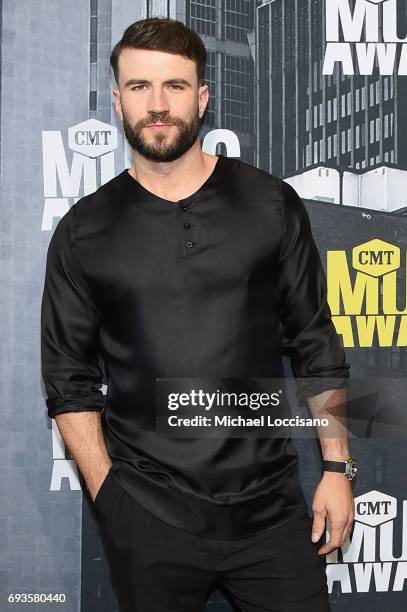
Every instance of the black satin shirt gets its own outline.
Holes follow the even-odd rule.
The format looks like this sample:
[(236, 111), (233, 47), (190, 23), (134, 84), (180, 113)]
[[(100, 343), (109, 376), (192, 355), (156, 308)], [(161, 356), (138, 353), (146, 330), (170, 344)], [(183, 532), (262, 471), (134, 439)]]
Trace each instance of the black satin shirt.
[[(190, 532), (214, 538), (235, 538), (277, 526), (301, 510), (305, 502), (298, 479), (298, 456), (289, 437), (170, 438), (156, 431), (153, 418), (156, 378), (284, 377), (281, 355), (288, 355), (304, 396), (310, 396), (332, 387), (332, 377), (343, 387), (350, 372), (326, 300), (326, 281), (305, 206), (292, 187), (282, 180), (237, 159), (219, 156), (212, 174), (194, 194), (175, 203), (154, 195), (125, 170), (93, 193), (81, 198), (60, 220), (49, 243), (41, 315), (42, 374), (46, 390), (49, 418), (64, 412), (100, 411), (107, 448), (113, 462), (110, 475), (139, 503), (167, 523)], [(100, 388), (104, 379), (107, 385), (106, 397)]]

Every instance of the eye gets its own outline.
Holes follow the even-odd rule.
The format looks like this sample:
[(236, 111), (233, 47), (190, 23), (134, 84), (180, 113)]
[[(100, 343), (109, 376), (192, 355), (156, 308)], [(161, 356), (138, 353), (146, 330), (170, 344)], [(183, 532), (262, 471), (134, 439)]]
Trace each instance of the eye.
[(137, 91), (142, 90), (140, 89), (146, 86), (143, 84), (139, 84), (141, 85), (137, 85), (131, 88), (131, 90), (135, 90)]
[(176, 89), (180, 90), (184, 89), (184, 87), (180, 85), (174, 84), (170, 85), (170, 87), (172, 87)]

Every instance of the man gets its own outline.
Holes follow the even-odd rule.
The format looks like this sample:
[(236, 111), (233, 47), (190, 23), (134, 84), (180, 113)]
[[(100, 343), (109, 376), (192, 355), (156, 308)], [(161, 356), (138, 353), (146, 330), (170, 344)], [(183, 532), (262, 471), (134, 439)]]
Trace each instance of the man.
[[(132, 167), (77, 202), (58, 223), (49, 245), (42, 309), (42, 368), (49, 416), (56, 419), (64, 441), (78, 465), (94, 504), (120, 610), (151, 612), (196, 612), (203, 609), (208, 592), (218, 584), (242, 611), (269, 610), (328, 611), (327, 585), (322, 556), (345, 541), (353, 520), (353, 502), (350, 482), (343, 473), (325, 471), (314, 495), (312, 522), (298, 480), (298, 457), (288, 437), (170, 437), (157, 430), (154, 418), (158, 379), (230, 380), (283, 377), (281, 353), (289, 355), (303, 396), (307, 397), (313, 414), (343, 414), (348, 367), (327, 307), (324, 275), (305, 208), (295, 191), (285, 182), (236, 159), (206, 154), (202, 151), (198, 133), (208, 100), (208, 88), (203, 82), (206, 56), (201, 39), (181, 22), (155, 18), (132, 23), (112, 52), (111, 61), (117, 84), (113, 99), (133, 155)], [(348, 439), (344, 436), (321, 437), (323, 459), (338, 462), (325, 467), (340, 470), (349, 458)], [(316, 550), (328, 516), (332, 523), (330, 541)], [(106, 400), (99, 389), (104, 365), (108, 387)]]

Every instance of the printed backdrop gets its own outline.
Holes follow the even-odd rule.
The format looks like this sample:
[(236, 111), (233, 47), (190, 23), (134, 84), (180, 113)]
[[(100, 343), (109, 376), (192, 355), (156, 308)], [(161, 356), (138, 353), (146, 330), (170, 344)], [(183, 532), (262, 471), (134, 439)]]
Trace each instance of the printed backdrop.
[[(359, 394), (363, 396), (364, 425), (351, 430), (351, 447), (361, 466), (355, 489), (356, 521), (351, 544), (327, 557), (327, 573), (332, 609), (341, 612), (401, 611), (406, 609), (407, 545), (406, 429), (402, 417), (406, 404), (400, 402), (406, 387), (407, 306), (406, 302), (407, 208), (407, 9), (406, 0), (85, 0), (73, 3), (66, 0), (3, 0), (1, 10), (1, 147), (2, 201), (0, 230), (1, 252), (1, 423), (0, 460), (1, 503), (0, 610), (14, 610), (19, 593), (33, 594), (33, 603), (19, 604), (17, 609), (113, 612), (117, 609), (91, 504), (81, 489), (80, 476), (59, 435), (55, 422), (47, 417), (40, 367), (40, 307), (47, 247), (55, 225), (72, 204), (130, 165), (130, 155), (114, 111), (109, 56), (112, 47), (130, 23), (147, 16), (168, 16), (182, 20), (200, 34), (208, 51), (207, 79), (211, 96), (201, 137), (205, 151), (233, 156), (287, 179), (303, 197), (327, 274), (329, 300), (333, 319), (344, 345)], [(301, 460), (301, 480), (308, 503), (320, 476), (320, 459), (316, 440), (295, 439)], [(232, 610), (223, 593), (214, 591), (207, 606), (214, 611)], [(370, 426), (376, 417), (392, 426), (375, 430)], [(356, 400), (351, 404), (356, 424), (360, 405)], [(385, 400), (380, 402), (381, 381), (386, 381)]]

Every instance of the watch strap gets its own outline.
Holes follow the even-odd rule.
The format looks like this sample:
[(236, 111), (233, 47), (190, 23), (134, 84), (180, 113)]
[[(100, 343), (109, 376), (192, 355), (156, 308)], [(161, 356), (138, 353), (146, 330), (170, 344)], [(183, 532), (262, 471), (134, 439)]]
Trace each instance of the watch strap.
[(344, 462), (338, 461), (331, 461), (325, 460), (321, 463), (323, 464), (323, 469), (324, 471), (337, 472), (345, 474), (346, 472), (346, 468), (347, 462), (343, 461)]

